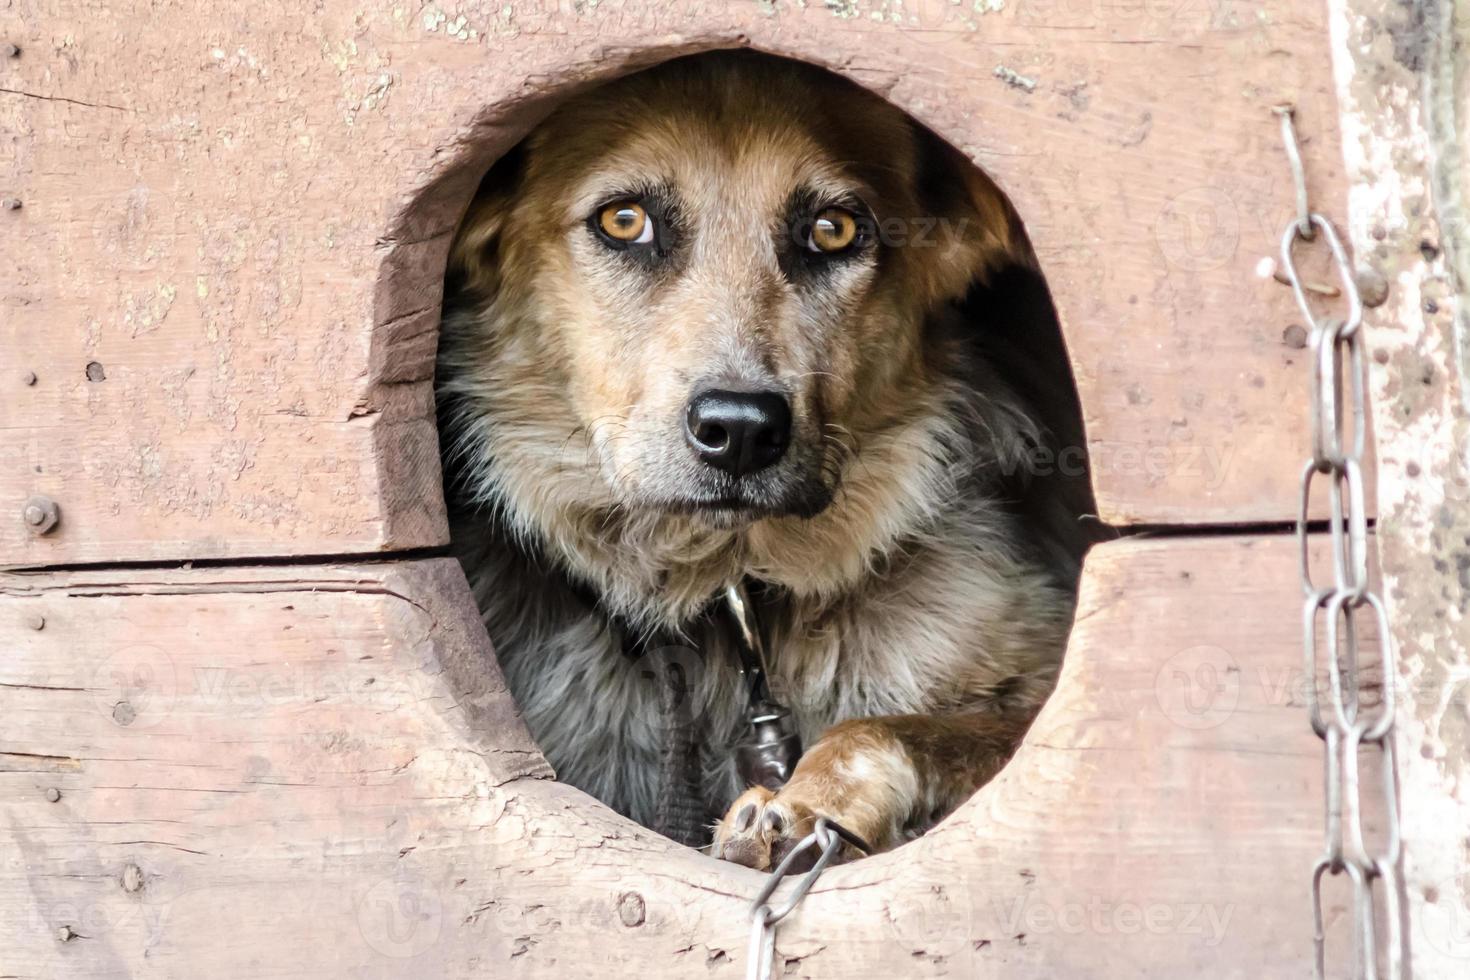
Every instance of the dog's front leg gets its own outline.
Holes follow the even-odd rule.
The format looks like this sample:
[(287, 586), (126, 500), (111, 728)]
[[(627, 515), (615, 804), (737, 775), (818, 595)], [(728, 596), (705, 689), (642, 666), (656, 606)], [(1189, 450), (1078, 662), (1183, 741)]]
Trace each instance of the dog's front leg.
[[(902, 715), (853, 720), (834, 726), (802, 757), (789, 782), (777, 792), (754, 786), (736, 799), (716, 828), (712, 851), (715, 856), (760, 870), (769, 870), (812, 830), (817, 818), (825, 816), (866, 840), (876, 853), (903, 843), (910, 831), (924, 828), (940, 819), (999, 771), (1024, 733), (1026, 723), (989, 714), (969, 713), (944, 716)], [(845, 843), (837, 860), (849, 860), (861, 852)]]

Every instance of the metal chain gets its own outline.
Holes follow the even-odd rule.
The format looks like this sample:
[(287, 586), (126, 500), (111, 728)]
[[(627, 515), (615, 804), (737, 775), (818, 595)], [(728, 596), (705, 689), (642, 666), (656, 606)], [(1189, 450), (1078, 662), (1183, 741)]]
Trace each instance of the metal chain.
[[(1311, 457), (1301, 472), (1300, 505), (1296, 524), (1303, 595), (1303, 654), (1310, 725), (1324, 745), (1325, 801), (1325, 847), (1311, 874), (1316, 978), (1324, 980), (1326, 945), (1322, 897), (1323, 877), (1346, 874), (1353, 888), (1354, 978), (1377, 980), (1381, 922), (1386, 931), (1388, 976), (1399, 977), (1402, 965), (1399, 874), (1400, 844), (1393, 744), (1395, 656), (1383, 602), (1369, 586), (1366, 506), (1361, 465), (1365, 447), (1366, 419), (1361, 300), (1343, 246), (1329, 220), (1310, 210), (1291, 108), (1278, 106), (1283, 140), (1294, 177), (1298, 215), (1287, 225), (1281, 241), (1282, 269), (1311, 330)], [(1311, 310), (1291, 252), (1297, 240), (1313, 241), (1321, 234), (1330, 249), (1348, 306), (1344, 319), (1321, 318)], [(1313, 580), (1309, 550), (1308, 523), (1313, 480), (1320, 474), (1327, 479), (1333, 584), (1318, 586)], [(1359, 756), (1364, 748), (1378, 750), (1386, 840), (1371, 850), (1363, 835)], [(1365, 706), (1359, 676), (1359, 614), (1366, 606), (1378, 630), (1380, 699), (1374, 707)], [(1326, 655), (1328, 712), (1323, 712), (1318, 689), (1319, 646)], [(1319, 632), (1317, 619), (1324, 609), (1326, 629)]]
[[(826, 818), (818, 817), (812, 832), (795, 845), (774, 870), (751, 906), (752, 927), (747, 967), (747, 980), (768, 980), (773, 975), (776, 925), (796, 908), (832, 860), (845, 839), (861, 849), (867, 850), (866, 844)], [(802, 877), (785, 903), (777, 909), (772, 908), (769, 901), (800, 855), (814, 846), (820, 846), (820, 853), (811, 870)]]

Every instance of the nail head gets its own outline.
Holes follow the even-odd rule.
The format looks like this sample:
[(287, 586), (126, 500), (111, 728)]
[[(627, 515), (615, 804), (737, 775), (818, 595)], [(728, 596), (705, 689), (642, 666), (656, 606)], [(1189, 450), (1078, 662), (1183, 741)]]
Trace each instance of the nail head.
[(1359, 271), (1355, 277), (1357, 286), (1363, 306), (1370, 308), (1381, 306), (1388, 298), (1389, 285), (1386, 279), (1378, 270), (1369, 268)]
[(636, 927), (642, 925), (646, 918), (646, 906), (643, 898), (637, 892), (626, 892), (620, 896), (617, 907), (620, 920), (626, 927)]

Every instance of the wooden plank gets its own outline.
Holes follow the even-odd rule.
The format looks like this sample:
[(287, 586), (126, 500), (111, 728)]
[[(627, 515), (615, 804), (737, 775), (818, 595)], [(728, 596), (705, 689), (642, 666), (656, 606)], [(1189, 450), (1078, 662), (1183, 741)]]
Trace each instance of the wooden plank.
[[(16, 565), (270, 555), (333, 555), (439, 544), (444, 538), (429, 384), (444, 251), (471, 189), (488, 164), (572, 88), (679, 52), (744, 43), (829, 65), (878, 90), (956, 143), (999, 179), (1027, 220), (1065, 322), (1089, 428), (1101, 515), (1110, 522), (1193, 523), (1284, 520), (1294, 513), (1296, 467), (1305, 441), (1303, 357), (1282, 336), (1299, 317), (1285, 287), (1257, 274), (1293, 209), (1271, 105), (1284, 99), (1299, 105), (1313, 197), (1331, 215), (1345, 200), (1323, 14), (1318, 5), (1271, 6), (1268, 15), (1230, 2), (1173, 6), (1025, 2), (978, 14), (972, 4), (785, 3), (478, 3), (370, 8), (328, 0), (307, 16), (281, 0), (254, 5), (248, 21), (211, 0), (161, 6), (128, 1), (85, 12), (55, 0), (32, 0), (0, 11), (0, 37), (21, 49), (0, 66), (0, 189), (23, 207), (1, 212), (0, 426), (0, 563)], [(61, 526), (37, 539), (12, 515), (36, 492), (60, 503)]]
[(1464, 217), (1470, 179), (1470, 83), (1462, 53), (1470, 42), (1470, 11), (1462, 4), (1438, 8), (1422, 20), (1384, 0), (1334, 0), (1328, 5), (1341, 29), (1334, 34), (1348, 173), (1355, 188), (1345, 226), (1362, 262), (1386, 283), (1386, 302), (1366, 314), (1365, 333), (1379, 457), (1377, 542), (1403, 694), (1394, 725), (1404, 854), (1402, 862), (1408, 966), (1418, 980), (1461, 980), (1470, 960), (1470, 855), (1462, 829), (1470, 826), (1470, 683), (1470, 455), (1470, 389), (1466, 373), (1470, 366), (1470, 248)]
[[(513, 711), (455, 565), (436, 559), (412, 564), (12, 574), (0, 581), (0, 815), (0, 965), (13, 976), (240, 975), (281, 977), (740, 976), (745, 965), (746, 905), (763, 878), (673, 845), (551, 779)], [(1110, 542), (1091, 553), (1075, 633), (1059, 690), (1006, 772), (931, 834), (897, 851), (830, 871), (780, 934), (778, 975), (805, 977), (937, 976), (1294, 978), (1308, 969), (1311, 925), (1299, 879), (1320, 849), (1320, 751), (1301, 706), (1295, 553), (1288, 538), (1206, 538)], [(1343, 895), (1329, 895), (1334, 939), (1346, 925)]]

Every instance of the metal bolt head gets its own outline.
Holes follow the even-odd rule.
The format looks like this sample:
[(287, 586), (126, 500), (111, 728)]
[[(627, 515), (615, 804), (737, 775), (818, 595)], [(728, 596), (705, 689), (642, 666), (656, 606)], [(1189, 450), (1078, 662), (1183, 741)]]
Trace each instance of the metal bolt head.
[(27, 499), (22, 512), (23, 520), (33, 535), (39, 536), (47, 534), (55, 528), (60, 519), (59, 508), (53, 500), (43, 495), (37, 495)]
[(64, 943), (68, 942), (75, 938), (77, 934), (73, 930), (69, 925), (63, 925), (58, 928), (55, 934), (58, 941)]
[(27, 619), (27, 624), (30, 629), (37, 631), (44, 629), (46, 622), (45, 618), (41, 615), (37, 614), (33, 614)]
[(20, 52), (20, 48), (14, 43), (6, 43), (0, 46), (0, 54), (7, 58), (14, 58), (19, 56)]
[(28, 371), (23, 376), (24, 385), (33, 386), (37, 383), (38, 379), (37, 375), (33, 372)]
[(61, 792), (56, 787), (50, 787), (45, 792), (45, 796), (48, 801), (53, 803), (58, 802), (61, 798)]
[(1369, 308), (1377, 307), (1383, 304), (1388, 297), (1389, 285), (1385, 277), (1378, 270), (1369, 268), (1359, 271), (1355, 277), (1356, 284), (1363, 306)]
[(18, 210), (22, 207), (22, 203), (20, 199), (13, 197), (8, 197), (0, 200), (0, 206), (6, 210), (13, 211)]

